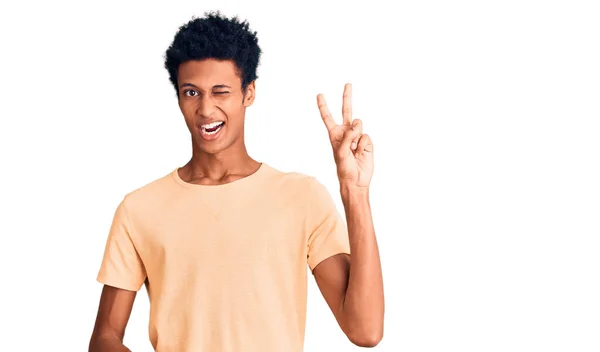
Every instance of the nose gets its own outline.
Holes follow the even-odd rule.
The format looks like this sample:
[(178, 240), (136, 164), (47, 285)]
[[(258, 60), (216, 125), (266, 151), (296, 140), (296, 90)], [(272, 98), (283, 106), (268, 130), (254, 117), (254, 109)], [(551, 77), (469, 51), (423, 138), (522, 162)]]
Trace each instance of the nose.
[(208, 94), (199, 98), (199, 101), (196, 113), (197, 113), (197, 115), (201, 117), (208, 118), (212, 116), (212, 115), (216, 110), (216, 105), (213, 99), (210, 94)]

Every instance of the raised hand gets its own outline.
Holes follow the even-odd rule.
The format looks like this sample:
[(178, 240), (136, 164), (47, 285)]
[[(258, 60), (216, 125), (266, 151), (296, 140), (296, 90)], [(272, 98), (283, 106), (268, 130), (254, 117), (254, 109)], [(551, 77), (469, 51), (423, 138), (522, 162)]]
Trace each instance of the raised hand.
[(329, 111), (323, 94), (317, 94), (317, 102), (321, 116), (327, 128), (334, 155), (340, 185), (347, 186), (368, 187), (372, 177), (374, 165), (373, 158), (373, 145), (369, 136), (362, 133), (362, 121), (358, 119), (353, 119), (351, 102), (352, 94), (352, 87), (350, 83), (347, 83), (344, 88), (342, 111), (343, 121), (340, 125), (337, 124)]

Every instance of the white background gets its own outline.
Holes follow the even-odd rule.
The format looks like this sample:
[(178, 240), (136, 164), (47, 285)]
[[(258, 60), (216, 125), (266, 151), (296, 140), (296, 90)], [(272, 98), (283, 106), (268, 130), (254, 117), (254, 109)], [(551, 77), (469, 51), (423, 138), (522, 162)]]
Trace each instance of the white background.
[[(355, 117), (361, 118), (375, 145), (375, 173), (371, 200), (384, 270), (386, 301), (386, 335), (374, 351), (600, 351), (600, 137), (600, 13), (592, 1), (411, 1), (396, 3), (370, 0), (356, 5), (303, 1), (293, 5), (268, 5), (263, 1), (217, 1), (110, 3), (40, 1), (3, 5), (0, 10), (1, 56), (0, 141), (1, 152), (0, 295), (1, 351), (86, 351), (102, 287), (95, 280), (113, 213), (124, 194), (186, 163), (191, 153), (189, 136), (163, 65), (163, 54), (180, 25), (212, 8), (248, 20), (264, 52), (258, 74), (256, 103), (247, 111), (247, 141), (250, 155), (281, 169), (314, 175), (327, 185), (341, 208), (330, 147), (316, 104), (316, 94), (324, 93), (333, 112), (340, 118), (343, 84), (353, 82)], [(305, 351), (359, 351), (342, 334), (311, 278)], [(147, 330), (148, 301), (143, 290), (137, 298), (124, 341), (134, 351), (151, 351)]]

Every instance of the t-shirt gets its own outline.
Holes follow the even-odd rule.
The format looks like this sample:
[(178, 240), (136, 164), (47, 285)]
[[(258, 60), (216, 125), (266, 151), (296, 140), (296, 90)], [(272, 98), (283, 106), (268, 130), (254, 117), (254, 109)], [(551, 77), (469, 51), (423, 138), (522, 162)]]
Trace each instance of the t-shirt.
[(346, 225), (326, 188), (315, 177), (295, 172), (283, 172), (263, 162), (258, 170), (249, 176), (221, 185), (199, 185), (182, 181), (177, 169), (126, 194), (116, 209), (97, 278), (100, 283), (137, 292), (145, 284), (150, 299), (149, 330), (150, 341), (156, 352), (299, 352), (303, 350), (306, 316), (308, 270), (313, 270), (322, 260), (339, 253), (351, 253)]

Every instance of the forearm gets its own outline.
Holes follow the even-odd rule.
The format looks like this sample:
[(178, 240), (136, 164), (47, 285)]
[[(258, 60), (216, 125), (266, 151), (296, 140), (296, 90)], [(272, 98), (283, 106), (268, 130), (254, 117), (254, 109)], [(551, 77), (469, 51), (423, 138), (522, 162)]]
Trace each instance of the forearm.
[(383, 333), (384, 299), (382, 273), (379, 253), (374, 228), (370, 206), (368, 188), (348, 187), (342, 184), (340, 189), (344, 206), (348, 228), (351, 254), (349, 276), (343, 307), (343, 316), (349, 331), (368, 340), (380, 340)]
[(116, 334), (112, 333), (105, 333), (105, 334), (93, 336), (90, 342), (89, 348), (89, 352), (132, 352), (123, 343), (121, 338)]

